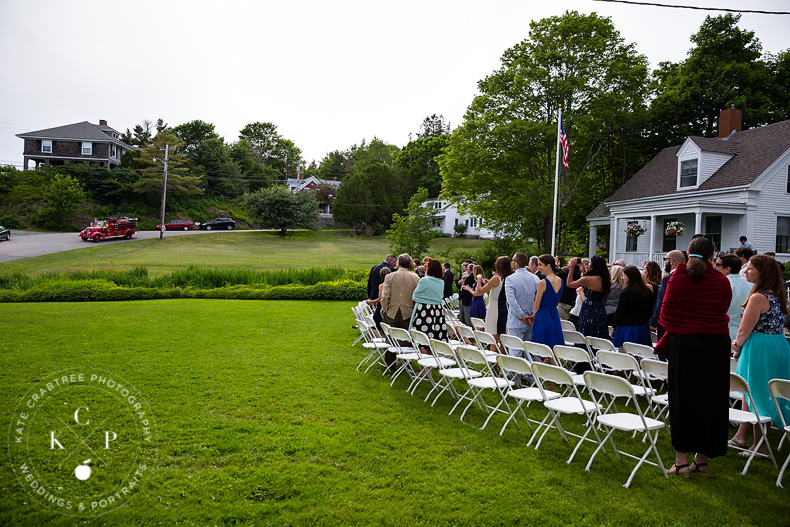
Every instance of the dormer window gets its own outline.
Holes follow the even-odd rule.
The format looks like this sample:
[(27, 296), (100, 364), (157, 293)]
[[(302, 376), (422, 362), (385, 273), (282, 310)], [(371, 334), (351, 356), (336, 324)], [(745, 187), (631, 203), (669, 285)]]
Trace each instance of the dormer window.
[(681, 161), (680, 166), (680, 179), (679, 186), (680, 188), (693, 187), (697, 186), (698, 163), (698, 159), (691, 159), (689, 160)]

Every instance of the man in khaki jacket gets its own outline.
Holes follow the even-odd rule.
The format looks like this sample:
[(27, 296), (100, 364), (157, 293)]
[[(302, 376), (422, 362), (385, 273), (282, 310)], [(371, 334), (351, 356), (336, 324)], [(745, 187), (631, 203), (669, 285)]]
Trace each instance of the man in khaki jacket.
[(401, 254), (398, 258), (398, 269), (385, 277), (381, 298), (381, 311), (382, 317), (386, 323), (392, 326), (407, 329), (413, 308), (412, 295), (419, 281), (419, 276), (409, 270), (412, 260), (408, 254)]

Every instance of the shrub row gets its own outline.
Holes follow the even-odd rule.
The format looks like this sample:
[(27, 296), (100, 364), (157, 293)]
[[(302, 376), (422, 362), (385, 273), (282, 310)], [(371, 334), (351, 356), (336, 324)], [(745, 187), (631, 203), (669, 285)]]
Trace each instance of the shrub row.
[(76, 280), (62, 279), (40, 281), (28, 289), (0, 289), (0, 302), (77, 302), (112, 301), (189, 298), (225, 299), (283, 300), (360, 300), (366, 297), (366, 283), (350, 280), (342, 280), (318, 283), (313, 285), (292, 284), (272, 286), (266, 284), (225, 286), (210, 289), (190, 287), (123, 287), (108, 280), (96, 279)]

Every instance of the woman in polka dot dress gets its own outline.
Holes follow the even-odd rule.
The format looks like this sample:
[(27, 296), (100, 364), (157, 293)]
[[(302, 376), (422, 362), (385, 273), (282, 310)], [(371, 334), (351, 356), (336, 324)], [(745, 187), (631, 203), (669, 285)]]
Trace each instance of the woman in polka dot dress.
[(444, 287), (442, 267), (439, 261), (435, 259), (430, 259), (426, 267), (426, 276), (420, 280), (413, 294), (414, 307), (409, 329), (415, 329), (426, 334), (429, 338), (446, 341), (447, 337), (446, 320), (441, 306), (443, 298)]

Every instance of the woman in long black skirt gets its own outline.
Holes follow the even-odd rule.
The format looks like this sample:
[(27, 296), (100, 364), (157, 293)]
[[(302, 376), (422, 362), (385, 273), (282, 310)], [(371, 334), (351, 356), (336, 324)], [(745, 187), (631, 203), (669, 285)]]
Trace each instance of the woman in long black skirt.
[[(732, 294), (728, 279), (711, 266), (715, 247), (709, 238), (697, 234), (688, 247), (689, 259), (688, 264), (680, 264), (668, 282), (660, 314), (660, 322), (667, 331), (657, 346), (657, 353), (668, 356), (669, 364), (668, 390), (672, 446), (675, 450), (675, 464), (669, 470), (670, 474), (687, 475), (691, 472), (709, 473), (708, 459), (724, 455), (727, 449), (728, 431), (729, 372), (730, 348), (727, 312)], [(689, 452), (697, 453), (689, 464)]]

